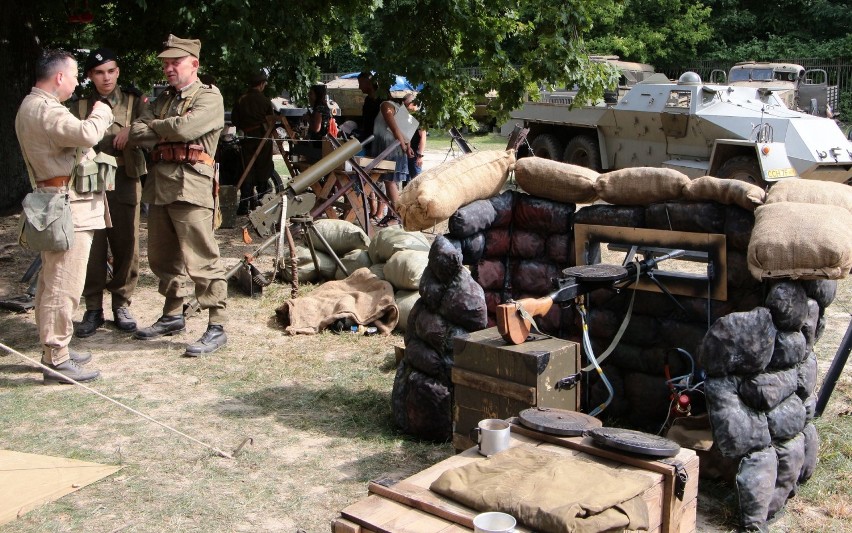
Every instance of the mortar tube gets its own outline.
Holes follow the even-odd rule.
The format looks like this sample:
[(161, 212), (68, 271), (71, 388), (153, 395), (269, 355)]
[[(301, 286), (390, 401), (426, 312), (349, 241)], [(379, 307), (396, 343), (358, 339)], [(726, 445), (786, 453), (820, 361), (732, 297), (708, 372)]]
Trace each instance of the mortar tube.
[(321, 159), (299, 174), (289, 183), (288, 188), (296, 195), (306, 191), (312, 185), (325, 176), (329, 174), (360, 151), (362, 147), (361, 143), (356, 139), (351, 139)]

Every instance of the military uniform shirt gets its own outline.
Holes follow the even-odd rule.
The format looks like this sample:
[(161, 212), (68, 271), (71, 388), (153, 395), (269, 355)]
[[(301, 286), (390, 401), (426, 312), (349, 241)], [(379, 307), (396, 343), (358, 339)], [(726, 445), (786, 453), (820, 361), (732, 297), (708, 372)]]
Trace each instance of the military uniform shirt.
[[(224, 107), (221, 94), (216, 86), (204, 85), (198, 80), (179, 90), (170, 87), (155, 100), (147, 105), (140, 118), (132, 123), (130, 136), (131, 144), (151, 148), (161, 142), (183, 142), (202, 145), (206, 153), (212, 158), (216, 151), (219, 136), (224, 126)], [(142, 201), (156, 205), (165, 205), (180, 201), (213, 209), (212, 182), (214, 167), (200, 162), (193, 164), (161, 161), (151, 166), (142, 195)]]
[(260, 91), (255, 88), (251, 88), (239, 98), (232, 111), (231, 120), (236, 127), (244, 131), (251, 131), (259, 136), (263, 132), (266, 125), (266, 116), (274, 115), (274, 111), (271, 101)]

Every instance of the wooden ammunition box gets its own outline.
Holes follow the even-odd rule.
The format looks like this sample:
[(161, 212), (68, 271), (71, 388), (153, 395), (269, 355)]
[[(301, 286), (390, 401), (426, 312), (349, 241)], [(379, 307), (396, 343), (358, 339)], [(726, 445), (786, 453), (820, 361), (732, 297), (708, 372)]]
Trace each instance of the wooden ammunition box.
[(454, 385), (453, 420), (453, 444), (456, 450), (464, 450), (475, 444), (468, 435), (481, 419), (494, 418), (504, 419), (518, 415), (520, 411), (532, 407), (546, 407), (577, 410), (580, 397), (579, 384), (568, 390), (555, 390), (556, 382), (577, 372), (579, 367), (579, 345), (573, 342), (534, 334), (529, 341), (519, 345), (509, 345), (502, 338), (495, 327), (455, 338), (454, 343), (454, 365), (451, 378)]

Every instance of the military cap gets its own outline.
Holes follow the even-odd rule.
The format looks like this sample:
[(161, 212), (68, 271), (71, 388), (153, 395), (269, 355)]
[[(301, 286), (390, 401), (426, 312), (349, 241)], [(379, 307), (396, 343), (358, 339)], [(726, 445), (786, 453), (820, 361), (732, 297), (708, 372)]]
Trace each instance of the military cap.
[(164, 44), (164, 50), (157, 56), (160, 58), (177, 58), (189, 55), (199, 58), (201, 45), (200, 40), (194, 39), (183, 39), (170, 34), (167, 40)]
[(262, 69), (252, 74), (249, 78), (249, 83), (253, 86), (265, 81), (268, 81), (268, 75), (266, 69)]
[(84, 64), (84, 72), (88, 73), (92, 69), (110, 61), (117, 61), (117, 56), (112, 50), (105, 48), (99, 48), (90, 52)]

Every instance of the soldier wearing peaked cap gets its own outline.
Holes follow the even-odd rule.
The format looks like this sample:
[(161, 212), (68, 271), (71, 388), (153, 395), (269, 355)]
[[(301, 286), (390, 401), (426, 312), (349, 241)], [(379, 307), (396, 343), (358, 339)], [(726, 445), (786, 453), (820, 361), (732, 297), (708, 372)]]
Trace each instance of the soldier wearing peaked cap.
[(171, 34), (159, 56), (170, 87), (148, 105), (140, 118), (133, 122), (130, 135), (132, 143), (150, 148), (152, 163), (141, 199), (150, 205), (148, 220), (148, 257), (152, 270), (159, 279), (159, 292), (166, 297), (162, 315), (152, 326), (136, 331), (135, 338), (149, 340), (183, 331), (186, 324), (182, 315), (184, 299), (188, 295), (184, 272), (194, 281), (196, 297), (202, 308), (209, 311), (208, 327), (200, 339), (186, 348), (185, 356), (198, 356), (215, 352), (228, 341), (224, 330), (226, 315), (227, 282), (213, 230), (215, 170), (213, 157), (224, 122), (224, 108), (221, 94), (216, 87), (203, 84), (198, 79), (199, 60), (201, 44), (199, 40), (179, 38)]
[[(105, 322), (103, 309), (104, 289), (111, 293), (111, 305), (115, 326), (121, 331), (136, 331), (136, 322), (129, 309), (139, 274), (139, 238), (141, 186), (139, 179), (147, 173), (144, 155), (140, 148), (132, 148), (127, 144), (131, 122), (139, 117), (147, 101), (136, 88), (119, 88), (118, 83), (120, 72), (117, 55), (108, 48), (99, 48), (90, 53), (84, 65), (84, 72), (94, 86), (90, 96), (71, 105), (71, 112), (80, 119), (87, 118), (97, 101), (105, 101), (112, 106), (114, 121), (101, 141), (95, 147), (95, 151), (116, 157), (117, 166), (115, 188), (106, 192), (107, 201), (112, 227), (95, 231), (86, 274), (86, 282), (83, 295), (87, 309), (80, 324), (74, 329), (77, 337), (90, 337)], [(107, 267), (108, 251), (112, 252), (112, 278), (107, 282)]]

